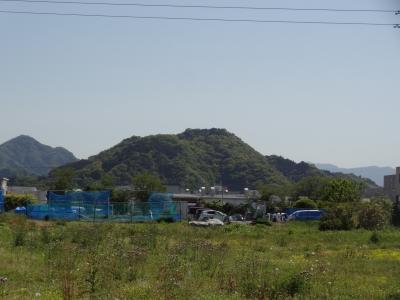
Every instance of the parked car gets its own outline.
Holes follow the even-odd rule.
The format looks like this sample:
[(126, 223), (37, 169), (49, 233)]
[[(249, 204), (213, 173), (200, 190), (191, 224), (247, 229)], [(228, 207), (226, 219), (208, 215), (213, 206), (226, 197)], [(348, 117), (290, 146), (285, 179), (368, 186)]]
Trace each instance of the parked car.
[(223, 226), (225, 225), (224, 222), (218, 219), (211, 219), (205, 218), (204, 220), (200, 221), (191, 221), (190, 220), (189, 225), (199, 227), (219, 226)]
[(225, 214), (221, 212), (215, 210), (207, 209), (208, 210), (203, 210), (200, 215), (198, 220), (201, 221), (212, 219), (217, 219), (223, 222), (229, 221), (228, 220), (228, 216)]
[(199, 219), (202, 212), (206, 210), (210, 210), (206, 208), (199, 208), (197, 209), (196, 210), (194, 218), (195, 216), (195, 220), (198, 220)]
[(241, 222), (245, 221), (244, 217), (240, 214), (236, 214), (229, 216), (229, 221), (232, 222)]
[(231, 216), (229, 216), (229, 223), (234, 224), (240, 224), (247, 225), (254, 224), (254, 221), (250, 221), (245, 219), (243, 215), (239, 214), (235, 214)]
[(288, 220), (299, 220), (303, 221), (312, 220), (320, 220), (321, 218), (324, 214), (324, 212), (320, 210), (299, 210), (289, 215)]

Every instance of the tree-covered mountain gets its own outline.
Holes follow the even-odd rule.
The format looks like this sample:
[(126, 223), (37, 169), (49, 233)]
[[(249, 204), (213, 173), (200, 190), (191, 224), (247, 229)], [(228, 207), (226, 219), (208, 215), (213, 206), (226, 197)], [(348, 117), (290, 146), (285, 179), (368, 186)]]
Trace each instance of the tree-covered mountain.
[(117, 185), (132, 184), (132, 177), (144, 172), (149, 172), (161, 176), (165, 183), (172, 185), (178, 185), (192, 189), (221, 183), (233, 189), (242, 189), (247, 186), (252, 187), (258, 181), (281, 184), (288, 180), (268, 163), (263, 156), (233, 134), (223, 129), (197, 130), (189, 129), (179, 135), (156, 135), (144, 137), (138, 137), (134, 136), (123, 141), (110, 149), (88, 159), (79, 161), (66, 166), (75, 170), (75, 177), (79, 178), (79, 184), (84, 185), (94, 180), (100, 180), (105, 174), (112, 175)]
[(273, 155), (271, 156), (266, 156), (266, 158), (272, 166), (273, 166), (279, 171), (286, 177), (293, 182), (297, 182), (306, 177), (323, 177), (334, 178), (349, 179), (358, 182), (363, 183), (366, 190), (373, 190), (377, 193), (381, 193), (381, 189), (379, 189), (375, 182), (369, 178), (359, 175), (350, 173), (340, 172), (340, 170), (336, 170), (330, 171), (321, 169), (314, 165), (303, 161), (299, 163), (297, 163), (289, 159), (284, 158), (280, 156)]
[(0, 145), (0, 176), (7, 177), (19, 177), (36, 175), (39, 176), (44, 176), (48, 174), (51, 169), (73, 162), (77, 160), (73, 154), (64, 148), (58, 147), (54, 148), (40, 143), (31, 137), (25, 135), (21, 135)]
[(327, 174), (314, 166), (305, 162), (297, 163), (289, 159), (280, 156), (273, 155), (269, 156), (266, 156), (267, 161), (276, 169), (280, 172), (287, 178), (291, 181), (296, 182), (300, 180), (305, 177), (314, 176), (326, 176)]
[(236, 136), (224, 129), (189, 129), (179, 135), (155, 135), (144, 137), (134, 136), (123, 141), (110, 149), (89, 158), (61, 167), (74, 170), (77, 183), (81, 187), (97, 181), (101, 181), (105, 176), (114, 178), (115, 184), (120, 185), (131, 184), (133, 177), (144, 172), (149, 172), (160, 176), (166, 184), (175, 185), (192, 189), (197, 189), (202, 186), (209, 186), (222, 184), (232, 190), (242, 190), (246, 187), (253, 188), (259, 183), (268, 184), (286, 185), (299, 180), (305, 176), (318, 175), (324, 176), (325, 172), (305, 163), (297, 164), (276, 156), (266, 157), (255, 150)]

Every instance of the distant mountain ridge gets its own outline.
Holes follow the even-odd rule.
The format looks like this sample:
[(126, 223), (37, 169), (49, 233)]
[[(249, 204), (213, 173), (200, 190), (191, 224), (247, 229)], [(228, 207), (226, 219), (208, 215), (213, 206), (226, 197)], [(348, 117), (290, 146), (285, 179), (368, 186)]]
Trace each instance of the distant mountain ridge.
[[(164, 134), (142, 137), (134, 136), (124, 140), (115, 146), (85, 160), (81, 160), (62, 167), (74, 169), (77, 183), (81, 187), (91, 183), (100, 181), (104, 175), (111, 175), (115, 180), (115, 184), (120, 185), (131, 184), (134, 176), (144, 172), (149, 172), (160, 176), (166, 184), (179, 186), (193, 190), (203, 186), (209, 186), (222, 184), (232, 190), (239, 191), (246, 187), (255, 188), (258, 183), (284, 185), (296, 182), (307, 176), (335, 176), (319, 169), (305, 162), (297, 163), (279, 156), (265, 156), (244, 142), (240, 138), (224, 129), (189, 129), (179, 134)], [(368, 186), (374, 184), (367, 181)], [(356, 180), (360, 179), (354, 176)]]
[(324, 164), (318, 163), (314, 165), (319, 169), (337, 173), (352, 174), (366, 178), (370, 179), (380, 186), (383, 186), (384, 175), (391, 175), (395, 173), (395, 169), (390, 167), (383, 167), (373, 166), (353, 168), (341, 168), (335, 165), (331, 164)]
[(21, 135), (0, 145), (0, 176), (6, 177), (25, 176), (30, 176), (34, 175), (39, 176), (46, 176), (50, 171), (50, 170), (68, 163), (77, 161), (77, 158), (69, 151), (61, 147), (55, 147), (55, 148), (42, 144), (33, 138), (26, 135)]

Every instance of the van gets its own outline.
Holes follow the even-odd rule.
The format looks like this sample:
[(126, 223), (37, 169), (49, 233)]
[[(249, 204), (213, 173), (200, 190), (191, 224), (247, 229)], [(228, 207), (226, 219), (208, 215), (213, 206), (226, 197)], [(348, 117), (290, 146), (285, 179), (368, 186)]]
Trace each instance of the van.
[(321, 218), (324, 214), (324, 212), (320, 210), (299, 210), (289, 215), (288, 220), (298, 220), (302, 221), (313, 220), (320, 220)]

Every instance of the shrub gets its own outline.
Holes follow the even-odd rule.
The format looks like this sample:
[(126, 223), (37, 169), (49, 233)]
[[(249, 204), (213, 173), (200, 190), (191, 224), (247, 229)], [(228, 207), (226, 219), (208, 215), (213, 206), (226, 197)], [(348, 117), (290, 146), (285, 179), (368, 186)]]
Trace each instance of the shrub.
[(270, 222), (268, 219), (264, 218), (257, 218), (255, 222), (256, 224), (260, 224), (268, 226), (272, 226), (271, 220)]
[(377, 203), (373, 203), (371, 204), (364, 204), (361, 208), (358, 213), (358, 219), (359, 227), (369, 230), (379, 230), (384, 228), (389, 222), (391, 215), (389, 211), (385, 210), (385, 208)]
[(294, 207), (297, 208), (305, 208), (316, 209), (318, 207), (315, 201), (312, 200), (307, 197), (300, 197), (298, 201), (295, 202)]
[(324, 188), (324, 194), (322, 199), (326, 201), (330, 201), (336, 203), (340, 203), (355, 202), (360, 200), (362, 192), (363, 187), (362, 183), (359, 183), (352, 180), (344, 179), (334, 179), (329, 182)]
[(394, 202), (393, 201), (392, 218), (392, 224), (395, 226), (400, 227), (400, 203)]
[(12, 230), (12, 238), (13, 236), (12, 243), (15, 248), (16, 247), (24, 246), (26, 242), (26, 238), (29, 230), (29, 227), (25, 216), (19, 216), (15, 215), (14, 217), (10, 219), (10, 227)]
[(301, 272), (303, 273), (295, 274), (291, 275), (289, 278), (281, 283), (280, 290), (285, 294), (291, 297), (293, 297), (303, 291), (305, 288), (309, 279), (310, 279), (310, 274), (307, 272)]
[(375, 244), (379, 243), (381, 239), (377, 232), (375, 232), (371, 235), (370, 239), (370, 243), (371, 242)]
[(319, 229), (323, 231), (330, 230), (350, 230), (356, 227), (353, 208), (348, 205), (340, 205), (333, 209), (326, 215), (322, 218), (320, 222)]
[(26, 194), (7, 194), (5, 197), (4, 205), (5, 211), (9, 211), (16, 208), (17, 207), (26, 206), (34, 203), (38, 201), (37, 200), (33, 195)]
[(385, 298), (388, 300), (400, 300), (400, 290), (397, 291), (390, 294)]
[(245, 214), (247, 210), (247, 205), (243, 205), (235, 206), (229, 203), (222, 203), (224, 202), (219, 199), (217, 199), (211, 202), (203, 203), (204, 205), (205, 206), (211, 209), (215, 210), (220, 211), (228, 215), (237, 214)]

